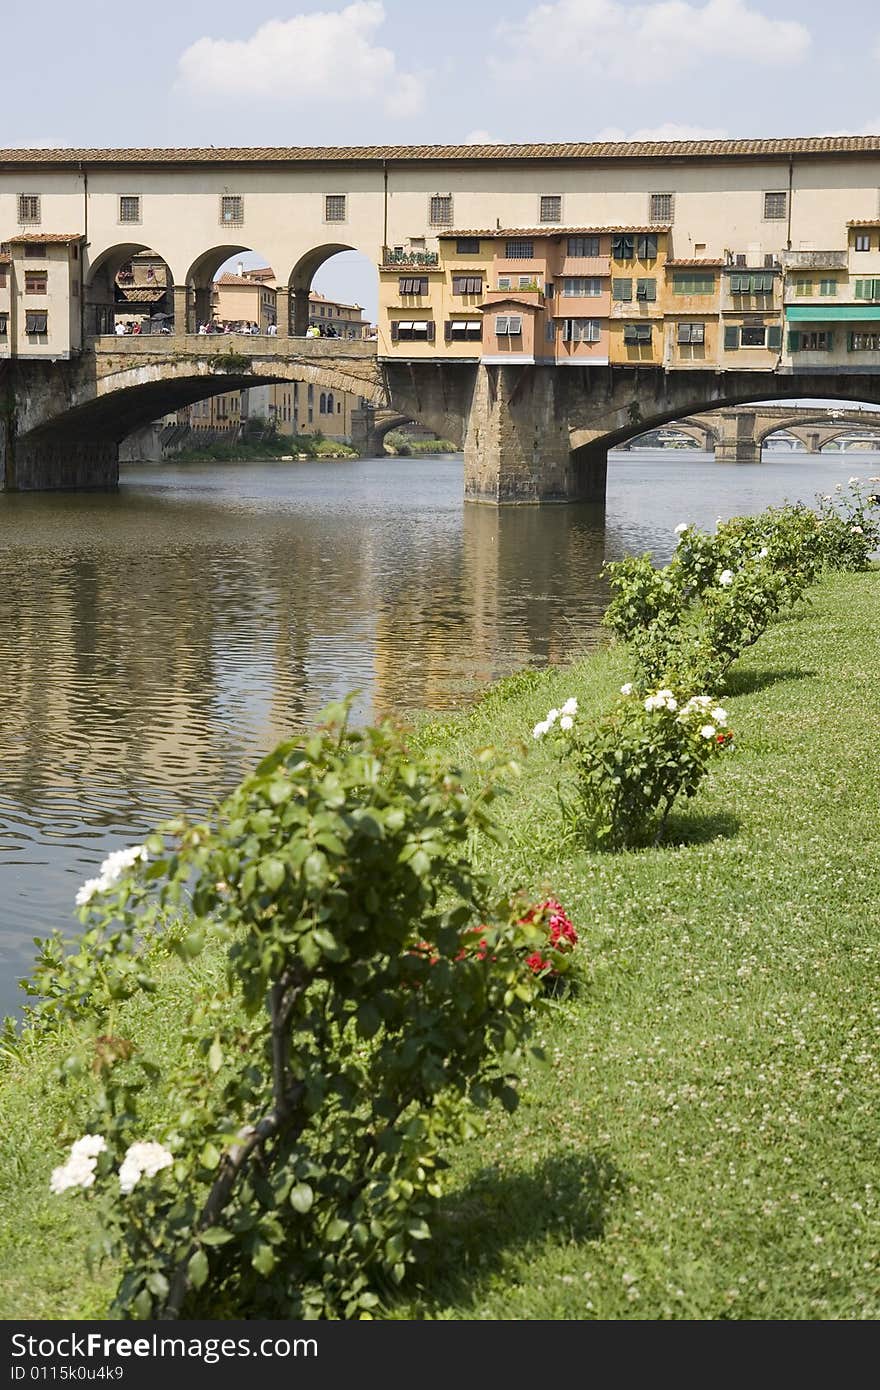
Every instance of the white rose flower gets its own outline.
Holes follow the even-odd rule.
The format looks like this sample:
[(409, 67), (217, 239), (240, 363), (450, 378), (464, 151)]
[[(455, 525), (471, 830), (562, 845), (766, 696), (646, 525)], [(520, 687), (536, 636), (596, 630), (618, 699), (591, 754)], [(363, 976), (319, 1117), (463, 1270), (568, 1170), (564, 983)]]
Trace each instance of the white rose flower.
[(857, 525), (851, 527), (851, 533), (860, 535), (863, 534), (863, 528)]
[(669, 695), (665, 700), (665, 708), (671, 712), (675, 712), (678, 708), (678, 702), (673, 696)]
[(87, 1134), (73, 1144), (67, 1162), (53, 1170), (50, 1177), (50, 1190), (55, 1196), (75, 1187), (86, 1189), (94, 1184), (98, 1154), (106, 1150), (107, 1146), (102, 1136)]
[(723, 587), (727, 587), (731, 586), (734, 580), (734, 575), (732, 571), (728, 569), (726, 569), (720, 574), (718, 582)]
[(95, 895), (103, 890), (103, 880), (98, 877), (94, 877), (85, 881), (76, 893), (75, 900), (75, 906), (83, 906), (88, 904)]
[(727, 726), (728, 718), (727, 712), (723, 708), (716, 706), (711, 712), (711, 717), (715, 723), (722, 726)]
[(853, 476), (848, 479), (849, 485), (856, 484), (861, 480), (857, 476)]
[(761, 559), (768, 557), (769, 552), (768, 548), (765, 546), (759, 550), (758, 554), (758, 558)]
[(716, 736), (717, 731), (715, 725), (711, 724), (706, 724), (700, 728), (700, 733), (703, 738), (708, 740)]
[(578, 702), (576, 697), (569, 697), (563, 705), (561, 709), (561, 714), (564, 716), (570, 716), (576, 714), (578, 711)]
[(676, 535), (680, 536), (684, 534), (689, 528), (688, 523), (679, 523), (674, 529)]
[(96, 1158), (100, 1153), (106, 1151), (107, 1145), (104, 1136), (87, 1134), (73, 1144), (71, 1152), (72, 1156), (92, 1158)]
[(625, 696), (631, 695), (633, 691), (633, 684), (628, 682), (620, 687), (620, 693)]
[(559, 720), (560, 728), (566, 731), (570, 730), (573, 726), (573, 720), (571, 716), (564, 713)]
[(125, 1194), (131, 1192), (142, 1176), (152, 1177), (173, 1163), (173, 1155), (162, 1145), (154, 1141), (140, 1141), (129, 1146), (119, 1170), (120, 1191)]
[(544, 721), (540, 721), (533, 727), (532, 735), (534, 739), (540, 739), (547, 733), (550, 727), (548, 723)]

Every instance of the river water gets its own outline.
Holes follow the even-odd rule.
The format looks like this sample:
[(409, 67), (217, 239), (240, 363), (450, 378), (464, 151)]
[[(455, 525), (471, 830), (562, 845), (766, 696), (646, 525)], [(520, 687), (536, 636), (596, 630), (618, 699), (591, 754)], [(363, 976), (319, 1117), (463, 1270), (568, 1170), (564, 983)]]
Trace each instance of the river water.
[(877, 454), (771, 454), (761, 466), (720, 465), (698, 452), (636, 452), (610, 455), (607, 509), (579, 505), (500, 509), (463, 505), (460, 456), (349, 462), (129, 466), (117, 494), (0, 495), (0, 652), (4, 693), (0, 711), (0, 1016), (21, 1002), (15, 982), (31, 964), (33, 936), (71, 928), (74, 891), (110, 849), (137, 841), (156, 821), (177, 811), (202, 812), (280, 739), (312, 718), (326, 701), (358, 688), (357, 717), (464, 705), (486, 682), (524, 666), (559, 662), (595, 644), (607, 591), (599, 575), (603, 560), (649, 549), (667, 560), (679, 520), (713, 525), (716, 516), (755, 511), (786, 498), (808, 500), (850, 477), (880, 473)]

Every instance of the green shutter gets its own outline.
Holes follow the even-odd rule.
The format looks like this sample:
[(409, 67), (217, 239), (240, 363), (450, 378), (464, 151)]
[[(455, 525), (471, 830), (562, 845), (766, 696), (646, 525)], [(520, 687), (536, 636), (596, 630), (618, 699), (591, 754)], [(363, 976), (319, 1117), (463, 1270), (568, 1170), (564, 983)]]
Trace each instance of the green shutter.
[(790, 330), (788, 336), (788, 348), (790, 352), (796, 352), (800, 350), (801, 333), (797, 330)]
[(632, 301), (632, 280), (629, 278), (616, 278), (612, 280), (612, 299), (619, 301)]
[(833, 347), (834, 337), (833, 331), (829, 330), (826, 333), (826, 350), (830, 351)]
[(854, 335), (851, 331), (847, 335), (847, 351), (854, 351)]
[(726, 350), (737, 349), (739, 346), (739, 328), (735, 326), (725, 326), (724, 333), (724, 347)]
[(768, 327), (767, 340), (767, 347), (776, 350), (780, 349), (782, 344), (782, 330), (780, 326), (777, 325)]
[(855, 283), (855, 290), (854, 292), (855, 298), (860, 299), (869, 297), (865, 291), (865, 287), (866, 283), (871, 283), (861, 279), (857, 279)]

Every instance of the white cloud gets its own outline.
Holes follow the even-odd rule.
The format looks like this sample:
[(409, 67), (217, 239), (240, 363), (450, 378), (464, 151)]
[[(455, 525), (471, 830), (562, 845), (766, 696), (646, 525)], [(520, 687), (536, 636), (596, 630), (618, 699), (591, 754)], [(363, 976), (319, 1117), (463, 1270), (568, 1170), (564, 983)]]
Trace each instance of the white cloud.
[(826, 130), (819, 132), (820, 135), (845, 137), (850, 136), (880, 136), (880, 115), (870, 119), (861, 126), (857, 128)]
[(393, 117), (413, 116), (424, 104), (424, 82), (419, 75), (399, 71), (394, 52), (375, 43), (376, 33), (385, 21), (385, 10), (380, 0), (357, 0), (339, 11), (322, 11), (264, 23), (246, 40), (231, 40), (202, 37), (185, 50), (178, 60), (178, 85), (193, 95), (220, 101), (260, 100), (271, 104), (291, 106), (327, 101), (337, 107), (343, 103), (380, 102), (386, 114)]
[(598, 141), (687, 141), (728, 139), (729, 135), (727, 129), (695, 126), (668, 122), (654, 127), (643, 127), (627, 133), (623, 128), (610, 126), (604, 128), (594, 137)]
[(469, 132), (464, 138), (462, 143), (467, 144), (482, 144), (489, 145), (498, 143), (487, 129), (481, 128), (477, 128)]
[(500, 76), (533, 74), (540, 67), (554, 72), (566, 68), (637, 82), (667, 82), (671, 76), (697, 69), (713, 58), (728, 63), (739, 60), (759, 65), (784, 66), (801, 60), (812, 42), (809, 31), (797, 21), (771, 19), (749, 6), (746, 0), (709, 0), (702, 6), (677, 0), (630, 5), (618, 0), (553, 0), (531, 9), (521, 21), (500, 24), (498, 31), (504, 51), (490, 58), (490, 67)]

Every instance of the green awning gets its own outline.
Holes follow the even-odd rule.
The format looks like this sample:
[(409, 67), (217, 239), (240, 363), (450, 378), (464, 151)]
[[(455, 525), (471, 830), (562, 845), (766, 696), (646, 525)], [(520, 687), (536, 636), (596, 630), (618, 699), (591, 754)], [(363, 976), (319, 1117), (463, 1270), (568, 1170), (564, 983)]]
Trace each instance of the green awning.
[(789, 322), (841, 322), (880, 321), (880, 303), (872, 304), (809, 306), (786, 306), (786, 316)]

